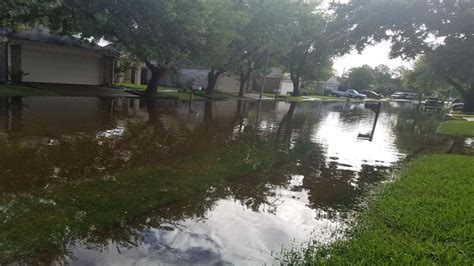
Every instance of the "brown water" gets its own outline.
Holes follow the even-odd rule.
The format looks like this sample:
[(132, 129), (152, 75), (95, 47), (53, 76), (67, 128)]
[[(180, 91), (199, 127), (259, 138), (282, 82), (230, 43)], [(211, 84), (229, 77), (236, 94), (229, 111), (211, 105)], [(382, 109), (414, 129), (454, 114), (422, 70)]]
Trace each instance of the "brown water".
[[(346, 227), (347, 219), (354, 213), (369, 191), (379, 184), (390, 180), (399, 162), (415, 152), (432, 151), (446, 152), (452, 148), (453, 140), (433, 134), (441, 118), (438, 114), (419, 113), (408, 103), (384, 103), (372, 140), (359, 139), (357, 135), (371, 133), (375, 115), (362, 104), (317, 102), (301, 104), (244, 101), (202, 102), (146, 101), (137, 99), (61, 97), (41, 98), (22, 98), (0, 99), (0, 221), (0, 264), (8, 262), (64, 262), (81, 265), (138, 264), (271, 264), (281, 248), (301, 244), (311, 239), (329, 243), (338, 232)], [(472, 142), (455, 146), (458, 152), (472, 151)]]

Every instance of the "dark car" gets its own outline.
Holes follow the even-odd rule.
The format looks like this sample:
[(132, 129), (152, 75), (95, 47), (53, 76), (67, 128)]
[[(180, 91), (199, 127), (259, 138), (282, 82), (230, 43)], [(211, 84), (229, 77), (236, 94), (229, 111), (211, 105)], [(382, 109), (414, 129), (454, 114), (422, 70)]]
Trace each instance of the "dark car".
[(376, 99), (382, 99), (383, 97), (383, 95), (378, 93), (374, 91), (368, 90), (364, 90), (360, 92), (365, 95), (369, 98)]
[(444, 101), (443, 101), (436, 97), (431, 97), (424, 101), (423, 104), (423, 108), (426, 109), (440, 109), (444, 107)]
[(452, 110), (455, 111), (463, 111), (464, 109), (464, 101), (461, 99), (455, 99), (453, 102), (452, 106)]

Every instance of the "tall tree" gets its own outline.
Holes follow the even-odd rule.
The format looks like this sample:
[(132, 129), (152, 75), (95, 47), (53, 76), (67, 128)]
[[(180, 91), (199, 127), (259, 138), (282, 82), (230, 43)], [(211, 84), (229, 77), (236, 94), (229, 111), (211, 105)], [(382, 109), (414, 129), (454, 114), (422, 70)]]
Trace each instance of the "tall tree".
[(474, 1), (436, 1), (414, 0), (379, 0), (377, 1), (351, 1), (346, 4), (341, 4), (334, 6), (338, 17), (352, 31), (351, 40), (357, 49), (362, 50), (365, 46), (385, 40), (392, 42), (391, 57), (414, 58), (420, 54), (425, 54), (429, 63), (437, 76), (441, 77), (444, 81), (455, 88), (463, 97), (465, 101), (465, 111), (474, 112), (474, 51)]
[(285, 28), (289, 21), (290, 17), (287, 12), (292, 6), (290, 1), (286, 0), (245, 0), (244, 10), (247, 17), (246, 23), (242, 29), (238, 32), (239, 36), (232, 47), (235, 55), (241, 59), (234, 67), (233, 71), (239, 73), (240, 79), (240, 83), (239, 96), (243, 96), (245, 89), (249, 83), (251, 78), (254, 73), (262, 73), (269, 58), (269, 64), (278, 65), (278, 58), (284, 53), (283, 46), (281, 46), (281, 36), (285, 34)]
[(449, 85), (440, 77), (432, 67), (427, 57), (425, 56), (417, 59), (414, 65), (413, 69), (405, 70), (402, 74), (402, 80), (404, 85), (409, 88), (418, 92), (426, 94), (427, 93), (435, 92), (435, 91), (439, 92), (448, 90)]
[(302, 1), (298, 1), (293, 3), (291, 8), (287, 12), (289, 13), (290, 19), (286, 26), (286, 34), (282, 34), (280, 45), (284, 45), (287, 51), (282, 57), (282, 64), (289, 73), (294, 86), (293, 95), (300, 96), (300, 87), (302, 80), (323, 80), (330, 76), (332, 69), (332, 57), (336, 52), (335, 47), (332, 42), (333, 33), (328, 26), (329, 21), (324, 15), (316, 13), (315, 10), (317, 3)]
[(375, 80), (374, 71), (370, 66), (366, 65), (363, 65), (365, 66), (353, 68), (349, 70), (348, 76), (345, 82), (347, 87), (357, 90), (369, 89), (371, 86), (375, 84)]
[(240, 37), (239, 34), (248, 19), (242, 6), (242, 1), (226, 0), (208, 0), (206, 6), (205, 12), (200, 14), (206, 22), (205, 25), (206, 30), (203, 38), (204, 44), (195, 56), (195, 60), (200, 64), (209, 68), (208, 79), (208, 83), (206, 89), (206, 94), (213, 95), (218, 80), (227, 70), (231, 69), (241, 60), (244, 55), (236, 55), (233, 51), (233, 47)]

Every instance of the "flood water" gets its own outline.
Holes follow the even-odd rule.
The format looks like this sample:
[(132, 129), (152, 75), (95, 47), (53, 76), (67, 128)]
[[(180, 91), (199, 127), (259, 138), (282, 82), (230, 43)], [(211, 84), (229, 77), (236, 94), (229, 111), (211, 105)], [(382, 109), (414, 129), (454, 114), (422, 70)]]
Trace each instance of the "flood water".
[(149, 264), (272, 264), (282, 248), (301, 245), (311, 239), (327, 243), (346, 227), (348, 220), (358, 209), (365, 196), (377, 185), (391, 180), (399, 163), (414, 153), (429, 151), (447, 152), (454, 149), (458, 152), (472, 151), (472, 141), (454, 147), (452, 139), (439, 136), (434, 133), (443, 116), (416, 112), (415, 108), (406, 103), (384, 103), (371, 141), (360, 136), (372, 133), (375, 114), (358, 103), (300, 103), (237, 101), (207, 102), (146, 101), (137, 99), (61, 97), (41, 98), (30, 97), (0, 99), (0, 263), (65, 263), (74, 265)]

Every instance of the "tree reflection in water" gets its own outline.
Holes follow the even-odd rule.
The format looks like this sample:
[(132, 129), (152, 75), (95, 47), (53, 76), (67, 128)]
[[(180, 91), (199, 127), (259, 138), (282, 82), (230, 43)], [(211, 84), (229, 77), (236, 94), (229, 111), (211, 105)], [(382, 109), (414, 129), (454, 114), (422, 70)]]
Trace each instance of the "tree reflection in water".
[[(0, 103), (0, 170), (0, 211), (0, 263), (50, 263), (70, 260), (75, 244), (91, 250), (105, 250), (113, 244), (121, 251), (145, 244), (163, 247), (160, 238), (154, 235), (153, 230), (174, 232), (183, 221), (205, 221), (222, 202), (237, 202), (251, 212), (277, 215), (282, 202), (301, 200), (305, 207), (314, 210), (312, 219), (319, 219), (318, 213), (329, 219), (337, 219), (356, 210), (359, 202), (371, 187), (388, 178), (391, 167), (396, 161), (381, 164), (370, 161), (357, 165), (348, 165), (328, 155), (328, 146), (318, 139), (322, 124), (331, 121), (335, 126), (349, 130), (357, 123), (367, 120), (370, 126), (370, 113), (357, 105), (333, 103), (314, 103), (306, 104), (244, 101), (183, 103), (175, 101), (142, 101), (135, 99), (75, 99), (78, 103), (64, 99), (24, 98)], [(432, 137), (433, 128), (429, 121), (437, 118), (420, 116), (404, 109), (386, 107), (380, 128), (394, 134), (396, 150), (379, 151), (383, 153), (399, 152), (406, 155), (421, 146), (446, 141)], [(198, 253), (191, 256), (204, 256), (208, 262), (223, 260), (218, 254)], [(345, 156), (365, 156), (362, 150), (358, 155), (347, 149)]]

